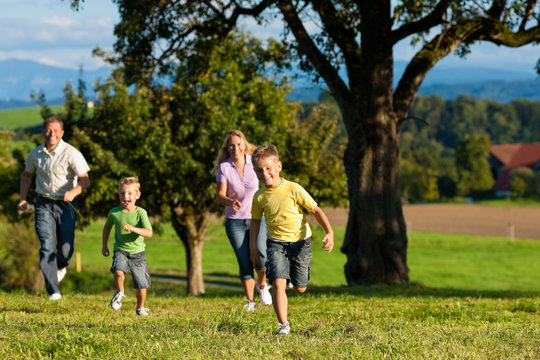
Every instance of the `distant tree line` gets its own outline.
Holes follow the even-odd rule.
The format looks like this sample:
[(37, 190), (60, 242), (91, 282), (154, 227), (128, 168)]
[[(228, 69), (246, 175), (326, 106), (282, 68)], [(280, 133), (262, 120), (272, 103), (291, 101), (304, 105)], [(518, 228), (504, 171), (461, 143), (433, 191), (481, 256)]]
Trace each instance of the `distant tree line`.
[[(458, 97), (454, 100), (445, 100), (439, 95), (428, 96), (422, 95), (416, 99), (407, 119), (403, 121), (400, 146), (401, 152), (401, 185), (404, 200), (412, 202), (444, 200), (461, 196), (487, 196), (492, 195), (487, 191), (494, 183), (487, 160), (491, 144), (531, 143), (540, 141), (540, 102), (523, 99), (505, 103), (489, 100), (478, 100), (466, 95)], [(511, 190), (516, 197), (540, 198), (540, 176), (524, 169), (512, 173)], [(323, 94), (318, 101), (339, 116), (336, 104), (328, 94)], [(342, 123), (336, 131), (334, 141), (339, 144), (346, 142), (345, 129)], [(309, 108), (316, 104), (304, 103), (303, 107), (309, 115)]]

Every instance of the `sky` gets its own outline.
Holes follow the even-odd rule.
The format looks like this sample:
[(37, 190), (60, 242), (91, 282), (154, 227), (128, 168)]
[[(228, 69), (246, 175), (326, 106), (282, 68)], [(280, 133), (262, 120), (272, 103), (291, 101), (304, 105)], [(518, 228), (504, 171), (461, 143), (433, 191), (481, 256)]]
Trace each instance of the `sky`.
[[(98, 46), (105, 50), (111, 50), (114, 40), (113, 29), (119, 18), (116, 7), (111, 0), (85, 0), (82, 10), (76, 12), (71, 9), (69, 0), (0, 0), (0, 60), (11, 59), (33, 60), (45, 64), (74, 69), (79, 69), (81, 64), (85, 70), (93, 70), (104, 65), (100, 59), (92, 57), (92, 50)], [(531, 77), (536, 77), (534, 67), (540, 56), (540, 46), (528, 46), (516, 49), (500, 47), (487, 43), (472, 46), (472, 52), (465, 60), (453, 55), (448, 56), (436, 66), (440, 68), (449, 67), (477, 67), (512, 70), (531, 73)], [(246, 28), (255, 35), (265, 38), (271, 35), (277, 36), (282, 28), (277, 23), (265, 29), (254, 26), (252, 22), (246, 22)], [(416, 51), (404, 40), (396, 45), (394, 52), (395, 60), (408, 61)]]

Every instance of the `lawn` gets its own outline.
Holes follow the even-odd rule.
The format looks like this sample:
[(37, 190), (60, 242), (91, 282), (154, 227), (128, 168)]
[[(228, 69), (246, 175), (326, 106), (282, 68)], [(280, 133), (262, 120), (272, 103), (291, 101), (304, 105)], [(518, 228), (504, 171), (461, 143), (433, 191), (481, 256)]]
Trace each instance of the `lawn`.
[[(135, 296), (131, 288), (120, 311), (113, 311), (107, 306), (113, 292), (112, 277), (108, 271), (111, 259), (100, 256), (102, 223), (98, 222), (77, 234), (76, 246), (82, 258), (82, 272), (77, 274), (72, 265), (62, 285), (63, 297), (60, 302), (49, 302), (44, 293), (0, 292), (0, 355), (4, 358), (68, 358), (101, 359), (105, 358), (200, 359), (232, 358), (357, 359), (433, 359), (540, 358), (540, 241), (518, 239), (512, 243), (505, 239), (411, 232), (408, 256), (411, 284), (346, 287), (342, 269), (346, 259), (338, 250), (345, 229), (335, 228), (337, 243), (334, 253), (326, 254), (317, 246), (313, 246), (312, 278), (307, 292), (300, 296), (289, 290), (291, 334), (283, 339), (273, 335), (277, 328), (272, 308), (260, 306), (255, 313), (242, 313), (243, 294), (240, 289), (207, 286), (205, 297), (186, 296), (186, 284), (154, 280), (147, 301), (152, 316), (138, 319), (134, 314)], [(221, 223), (215, 222), (210, 225), (208, 241), (205, 245), (203, 263), (206, 280), (236, 284), (237, 267)], [(148, 261), (153, 275), (170, 271), (179, 277), (185, 274), (185, 252), (169, 225), (164, 225), (162, 234), (147, 240)], [(320, 239), (321, 231), (316, 229), (314, 238)]]
[[(0, 111), (0, 129), (9, 130), (14, 130), (20, 128), (25, 128), (34, 126), (39, 125), (43, 122), (43, 120), (40, 114), (40, 108), (36, 106), (37, 107), (32, 107), (19, 109), (3, 110)], [(62, 107), (60, 106), (51, 106), (51, 110), (56, 113), (60, 111)]]

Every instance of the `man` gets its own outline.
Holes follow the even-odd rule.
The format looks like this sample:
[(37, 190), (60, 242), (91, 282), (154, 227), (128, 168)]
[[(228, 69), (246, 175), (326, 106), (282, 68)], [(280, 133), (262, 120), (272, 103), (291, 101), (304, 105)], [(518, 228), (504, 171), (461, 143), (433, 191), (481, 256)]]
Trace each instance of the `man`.
[(59, 300), (61, 296), (58, 284), (64, 277), (73, 252), (75, 225), (77, 215), (75, 199), (85, 189), (91, 184), (88, 175), (89, 167), (82, 154), (72, 146), (62, 140), (64, 132), (63, 123), (58, 117), (53, 116), (45, 120), (42, 131), (45, 142), (32, 150), (27, 157), (25, 169), (21, 175), (20, 186), (20, 198), (17, 206), (19, 210), (25, 210), (29, 207), (26, 198), (32, 179), (33, 174), (36, 173), (36, 191), (38, 195), (35, 206), (35, 229), (41, 244), (40, 253), (40, 267), (44, 276), (46, 288), (50, 300)]

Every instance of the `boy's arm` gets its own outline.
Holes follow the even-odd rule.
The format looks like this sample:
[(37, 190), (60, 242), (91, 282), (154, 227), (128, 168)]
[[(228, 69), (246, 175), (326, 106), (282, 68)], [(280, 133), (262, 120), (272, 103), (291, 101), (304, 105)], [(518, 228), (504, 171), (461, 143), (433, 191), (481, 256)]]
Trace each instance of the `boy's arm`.
[(250, 241), (249, 245), (250, 251), (250, 258), (252, 262), (256, 268), (260, 267), (260, 259), (263, 255), (260, 252), (257, 247), (257, 240), (259, 233), (261, 220), (251, 219), (249, 234), (250, 234)]
[(107, 246), (109, 236), (112, 228), (112, 226), (105, 226), (103, 227), (102, 236), (102, 255), (105, 256), (109, 256), (109, 252), (108, 245)]
[(316, 206), (312, 212), (313, 215), (317, 221), (323, 228), (326, 234), (322, 239), (323, 245), (322, 249), (329, 253), (332, 251), (334, 244), (334, 234), (328, 219), (320, 207)]
[(125, 224), (123, 228), (123, 230), (135, 233), (140, 236), (145, 237), (145, 238), (152, 237), (153, 233), (153, 230), (150, 228), (141, 228), (135, 227), (129, 224)]

